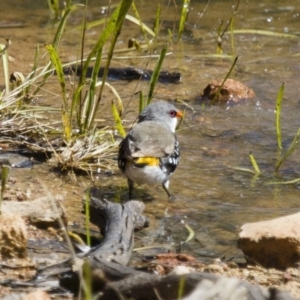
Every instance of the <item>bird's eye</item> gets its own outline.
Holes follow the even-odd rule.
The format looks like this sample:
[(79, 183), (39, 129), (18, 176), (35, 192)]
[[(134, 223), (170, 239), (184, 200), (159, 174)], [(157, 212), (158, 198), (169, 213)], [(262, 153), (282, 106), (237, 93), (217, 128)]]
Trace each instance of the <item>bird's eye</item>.
[(171, 110), (169, 113), (172, 118), (173, 118), (177, 116), (177, 112), (175, 110)]

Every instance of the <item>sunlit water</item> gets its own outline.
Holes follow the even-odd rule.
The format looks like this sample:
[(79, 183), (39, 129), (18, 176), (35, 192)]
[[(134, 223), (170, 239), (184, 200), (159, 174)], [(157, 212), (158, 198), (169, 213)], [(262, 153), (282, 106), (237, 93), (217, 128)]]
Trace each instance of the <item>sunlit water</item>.
[[(185, 120), (178, 132), (182, 153), (181, 163), (171, 180), (170, 189), (176, 197), (176, 202), (170, 202), (161, 188), (141, 187), (155, 199), (146, 202), (146, 215), (151, 219), (151, 227), (138, 235), (139, 243), (148, 244), (154, 242), (178, 244), (187, 238), (188, 232), (183, 223), (188, 224), (195, 232), (195, 238), (184, 246), (184, 250), (200, 258), (225, 256), (229, 258), (237, 254), (236, 241), (240, 226), (247, 222), (262, 220), (297, 212), (299, 205), (299, 188), (298, 184), (284, 185), (268, 185), (276, 180), (284, 181), (300, 177), (299, 149), (285, 162), (277, 176), (273, 174), (277, 156), (277, 147), (274, 112), (276, 95), (281, 84), (285, 81), (285, 92), (282, 116), (283, 139), (284, 147), (288, 147), (300, 125), (299, 108), (300, 38), (284, 37), (242, 33), (234, 35), (234, 51), (231, 45), (230, 34), (223, 35), (223, 53), (240, 57), (230, 78), (238, 80), (252, 88), (256, 94), (256, 99), (233, 106), (204, 106), (198, 99), (203, 89), (211, 80), (224, 78), (231, 66), (233, 60), (202, 57), (217, 52), (217, 33), (220, 21), (224, 20), (223, 28), (232, 14), (235, 1), (212, 1), (205, 10), (206, 3), (193, 1), (182, 43), (169, 45), (169, 51), (173, 53), (165, 59), (163, 69), (182, 72), (182, 83), (177, 85), (158, 85), (156, 99), (172, 100), (177, 99), (185, 101), (193, 109), (187, 108)], [(51, 43), (55, 29), (50, 24), (46, 4), (35, 1), (5, 1), (1, 23), (20, 23), (20, 27), (0, 28), (0, 37), (12, 39), (12, 45), (9, 52), (15, 59), (10, 68), (29, 73), (34, 54), (35, 43)], [(299, 35), (300, 1), (241, 2), (234, 19), (234, 29), (257, 29)], [(127, 124), (134, 120), (137, 113), (138, 96), (133, 93), (142, 90), (147, 94), (147, 83), (125, 82), (113, 82), (126, 105), (131, 98), (125, 117)], [(77, 31), (68, 26), (67, 35), (61, 45), (61, 57), (66, 61), (74, 59), (78, 56), (80, 37)], [(136, 1), (142, 18), (152, 28), (158, 1)], [(162, 5), (162, 22), (161, 32), (167, 36), (167, 29), (173, 30), (176, 11), (172, 4), (168, 9), (166, 0)], [(126, 20), (117, 48), (126, 48), (128, 38), (141, 38), (140, 31)], [(148, 61), (133, 58), (113, 61), (116, 66), (135, 66), (152, 68), (157, 60)], [(42, 90), (38, 103), (60, 107), (59, 93), (54, 90), (56, 96)], [(264, 175), (259, 176), (237, 169), (242, 168), (253, 169), (249, 160), (250, 151), (254, 155)], [(111, 187), (114, 194), (121, 185), (125, 194), (126, 180), (118, 175), (111, 180), (104, 178)], [(101, 10), (97, 1), (90, 1), (89, 21), (101, 16)], [(71, 215), (79, 219), (81, 197), (77, 195), (71, 201)], [(91, 48), (98, 35), (97, 29), (91, 29), (87, 35), (87, 49)], [(80, 11), (69, 19), (72, 27), (80, 25)], [(104, 108), (109, 103), (112, 96), (108, 94), (108, 101), (102, 103)], [(98, 186), (102, 185), (103, 177), (99, 176)], [(88, 186), (88, 180), (82, 178), (83, 185)], [(74, 211), (74, 207), (78, 208), (78, 216)], [(180, 15), (180, 6), (176, 12)]]

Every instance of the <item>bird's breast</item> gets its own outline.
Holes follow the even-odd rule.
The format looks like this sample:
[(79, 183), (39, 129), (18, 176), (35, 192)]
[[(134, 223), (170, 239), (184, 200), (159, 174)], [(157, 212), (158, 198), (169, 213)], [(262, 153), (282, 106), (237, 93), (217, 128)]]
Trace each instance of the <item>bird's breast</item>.
[(138, 157), (133, 159), (133, 163), (138, 167), (151, 166), (159, 166), (160, 162), (159, 158), (153, 157)]

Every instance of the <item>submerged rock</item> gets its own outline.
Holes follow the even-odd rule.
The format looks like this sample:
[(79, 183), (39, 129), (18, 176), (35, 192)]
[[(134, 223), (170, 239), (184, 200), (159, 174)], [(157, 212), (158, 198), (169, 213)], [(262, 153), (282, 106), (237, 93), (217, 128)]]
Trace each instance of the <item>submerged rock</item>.
[(245, 224), (241, 227), (241, 231), (239, 235), (238, 243), (238, 247), (242, 250), (245, 255), (247, 260), (252, 263), (256, 263), (268, 268), (273, 268), (284, 269), (295, 266), (300, 260), (300, 213), (278, 218), (272, 220)]
[(221, 89), (220, 88), (222, 84), (223, 80), (214, 80), (206, 86), (201, 96), (201, 99), (206, 100), (213, 100), (216, 102), (234, 102), (236, 103), (242, 100), (250, 99), (255, 97), (255, 94), (253, 90), (242, 83), (238, 81), (231, 79), (227, 79)]
[(25, 258), (27, 251), (27, 240), (28, 242), (26, 227), (24, 220), (18, 215), (0, 215), (0, 256), (2, 259), (17, 258)]

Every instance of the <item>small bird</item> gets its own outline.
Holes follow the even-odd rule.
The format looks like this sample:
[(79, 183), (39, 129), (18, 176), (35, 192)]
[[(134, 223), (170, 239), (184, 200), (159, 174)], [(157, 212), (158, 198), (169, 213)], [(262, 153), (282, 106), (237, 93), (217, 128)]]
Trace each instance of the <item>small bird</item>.
[(139, 185), (144, 184), (152, 185), (161, 184), (170, 199), (171, 196), (168, 190), (169, 184), (169, 179), (179, 163), (180, 157), (180, 151), (178, 142), (175, 134), (178, 118), (182, 118), (182, 112), (172, 105), (163, 101), (158, 101), (150, 104), (141, 112), (137, 119), (137, 123), (125, 138), (120, 144), (118, 156), (118, 166), (128, 179), (129, 194), (129, 198), (132, 199), (133, 186), (135, 182)]

